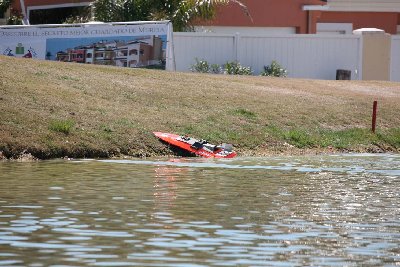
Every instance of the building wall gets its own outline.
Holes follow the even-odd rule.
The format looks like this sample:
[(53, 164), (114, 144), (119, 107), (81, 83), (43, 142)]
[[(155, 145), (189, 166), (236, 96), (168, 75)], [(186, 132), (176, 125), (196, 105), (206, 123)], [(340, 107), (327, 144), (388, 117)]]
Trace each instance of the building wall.
[[(32, 6), (50, 5), (65, 4), (73, 4), (80, 3), (91, 2), (91, 0), (25, 0), (25, 7)], [(13, 8), (20, 9), (20, 1), (13, 1)]]
[(392, 12), (331, 12), (323, 11), (320, 15), (316, 20), (317, 23), (353, 23), (353, 30), (363, 28), (376, 28), (384, 30), (386, 33), (395, 34), (397, 33), (397, 28), (398, 22), (400, 18), (400, 14)]
[[(398, 33), (398, 25), (400, 25), (400, 12), (398, 9), (400, 5), (396, 0), (383, 0), (379, 3), (374, 0), (328, 0), (329, 11), (311, 11), (303, 10), (303, 6), (308, 5), (315, 5), (319, 6), (327, 4), (322, 0), (241, 0), (248, 8), (251, 18), (245, 14), (243, 10), (239, 5), (232, 3), (219, 9), (215, 20), (208, 22), (200, 22), (199, 25), (210, 26), (215, 26), (210, 32), (225, 33), (231, 33), (235, 27), (241, 27), (241, 33), (245, 32), (251, 34), (255, 34), (249, 28), (251, 27), (268, 34), (276, 32), (281, 34), (290, 31), (297, 33), (316, 33), (316, 23), (353, 23), (353, 29), (366, 28), (370, 27), (382, 29), (387, 33), (394, 34)], [(92, 0), (24, 0), (26, 9), (33, 9), (38, 6), (71, 5), (80, 5), (92, 2)], [(13, 1), (13, 9), (21, 10), (20, 1)], [(354, 12), (356, 8), (364, 12)], [(392, 8), (396, 12), (389, 12)], [(384, 12), (371, 12), (373, 11), (386, 11)], [(207, 28), (200, 31), (208, 31)], [(282, 31), (278, 32), (280, 27)]]
[[(210, 22), (199, 23), (199, 25), (211, 26), (240, 27), (265, 27), (265, 32), (269, 34), (267, 27), (288, 27), (294, 28), (296, 33), (317, 33), (316, 23), (353, 23), (353, 29), (366, 28), (377, 28), (382, 29), (391, 34), (395, 34), (398, 32), (397, 27), (400, 23), (400, 3), (395, 0), (386, 1), (382, 0), (382, 4), (374, 0), (328, 0), (329, 7), (325, 10), (325, 8), (317, 9), (327, 3), (316, 0), (282, 0), (278, 1), (274, 0), (249, 0), (243, 1), (247, 6), (252, 19), (245, 14), (240, 6), (233, 4), (220, 8), (217, 14), (216, 19)], [(303, 10), (303, 6), (316, 6), (317, 10)], [(223, 31), (213, 31), (221, 33)], [(228, 31), (223, 33), (229, 33)]]
[(400, 12), (400, 2), (397, 0), (327, 0), (329, 7), (329, 11), (356, 12)]
[(29, 16), (30, 10), (39, 9), (44, 9), (62, 7), (88, 6), (91, 1), (93, 0), (24, 0), (25, 10), (22, 10), (21, 5), (21, 1), (12, 1), (12, 9), (20, 11), (22, 15), (26, 16), (25, 19), (29, 19)]
[(322, 5), (326, 2), (316, 0), (248, 0), (243, 2), (247, 7), (251, 16), (251, 18), (247, 16), (241, 7), (233, 3), (223, 7), (219, 8), (215, 20), (205, 23), (201, 23), (201, 25), (226, 26), (261, 27), (294, 27), (297, 33), (306, 33), (308, 25), (308, 12), (302, 10), (303, 5)]

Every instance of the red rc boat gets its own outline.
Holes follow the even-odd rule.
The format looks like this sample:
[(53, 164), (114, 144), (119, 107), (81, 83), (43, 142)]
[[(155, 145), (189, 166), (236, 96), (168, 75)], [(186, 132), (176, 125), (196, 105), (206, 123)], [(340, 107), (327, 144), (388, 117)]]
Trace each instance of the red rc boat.
[(232, 150), (232, 145), (228, 144), (217, 145), (213, 145), (204, 140), (199, 140), (194, 138), (168, 133), (157, 132), (153, 132), (155, 136), (156, 136), (163, 141), (177, 147), (203, 157), (208, 158), (233, 158), (238, 154)]

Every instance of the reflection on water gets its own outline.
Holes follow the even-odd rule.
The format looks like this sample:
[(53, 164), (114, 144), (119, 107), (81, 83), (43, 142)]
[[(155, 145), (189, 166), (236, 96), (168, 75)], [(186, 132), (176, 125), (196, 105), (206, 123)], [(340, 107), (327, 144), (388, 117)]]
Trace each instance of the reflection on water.
[(226, 160), (195, 159), (46, 161), (30, 163), (0, 162), (0, 266), (186, 266), (190, 267), (211, 266), (400, 266), (400, 155), (351, 155), (302, 157), (245, 158)]

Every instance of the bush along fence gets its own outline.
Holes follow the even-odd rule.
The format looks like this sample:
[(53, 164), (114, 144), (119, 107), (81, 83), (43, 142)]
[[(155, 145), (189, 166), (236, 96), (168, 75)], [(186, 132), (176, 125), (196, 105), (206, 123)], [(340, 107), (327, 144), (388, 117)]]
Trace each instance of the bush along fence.
[[(239, 62), (235, 61), (229, 61), (222, 65), (216, 64), (210, 64), (205, 60), (200, 60), (197, 58), (195, 58), (196, 63), (192, 65), (190, 69), (192, 72), (207, 73), (217, 74), (236, 75), (253, 75), (253, 71), (251, 67), (242, 66)], [(281, 77), (287, 77), (287, 70), (282, 67), (278, 62), (274, 61), (269, 65), (262, 67), (265, 69), (261, 72), (260, 76)]]

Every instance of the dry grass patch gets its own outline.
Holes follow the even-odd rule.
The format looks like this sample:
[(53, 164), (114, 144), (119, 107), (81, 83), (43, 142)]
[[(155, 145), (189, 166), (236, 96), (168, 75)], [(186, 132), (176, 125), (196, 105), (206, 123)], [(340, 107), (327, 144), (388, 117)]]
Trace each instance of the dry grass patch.
[[(171, 72), (140, 69), (127, 69), (114, 67), (19, 59), (0, 56), (0, 151), (8, 157), (16, 157), (24, 150), (39, 158), (66, 156), (81, 157), (107, 157), (124, 154), (135, 156), (165, 155), (171, 151), (152, 136), (152, 131), (163, 131), (181, 134), (186, 133), (215, 142), (231, 142), (244, 154), (285, 152), (288, 144), (301, 149), (317, 149), (331, 147), (336, 149), (358, 151), (378, 148), (382, 151), (399, 150), (400, 106), (400, 87), (398, 83), (384, 82), (307, 80), (248, 76), (232, 76)], [(378, 100), (378, 135), (369, 134), (372, 104), (373, 100)]]

